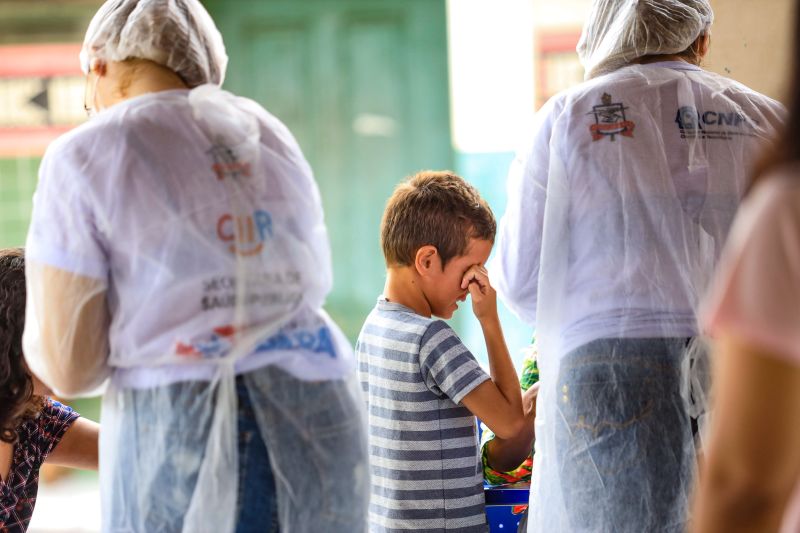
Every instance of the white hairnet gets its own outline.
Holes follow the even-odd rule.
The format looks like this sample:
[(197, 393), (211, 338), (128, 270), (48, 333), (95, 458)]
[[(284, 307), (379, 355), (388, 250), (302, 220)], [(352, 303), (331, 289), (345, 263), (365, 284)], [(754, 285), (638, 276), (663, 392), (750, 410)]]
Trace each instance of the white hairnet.
[(80, 56), (82, 70), (88, 74), (91, 59), (96, 58), (114, 61), (123, 61), (130, 58), (146, 59), (169, 68), (179, 75), (190, 88), (208, 83), (222, 85), (228, 60), (221, 35), (208, 13), (198, 0), (107, 0), (96, 13), (87, 30)]
[(713, 13), (709, 0), (594, 0), (590, 15), (584, 27), (577, 50), (585, 70), (585, 78), (589, 79), (615, 70), (638, 58), (649, 55), (675, 54), (686, 50), (701, 35), (707, 32), (713, 21)]

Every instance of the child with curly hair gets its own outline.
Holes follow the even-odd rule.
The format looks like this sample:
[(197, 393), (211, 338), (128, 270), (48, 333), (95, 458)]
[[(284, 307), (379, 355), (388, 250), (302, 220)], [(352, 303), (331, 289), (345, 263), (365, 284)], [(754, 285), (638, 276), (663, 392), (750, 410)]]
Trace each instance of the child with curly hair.
[(46, 397), (47, 389), (29, 370), (23, 358), (22, 347), (26, 296), (24, 254), (21, 248), (0, 249), (0, 531), (11, 533), (26, 531), (31, 518), (38, 490), (39, 470), (43, 463), (97, 470), (97, 462), (99, 425), (83, 418), (70, 408)]

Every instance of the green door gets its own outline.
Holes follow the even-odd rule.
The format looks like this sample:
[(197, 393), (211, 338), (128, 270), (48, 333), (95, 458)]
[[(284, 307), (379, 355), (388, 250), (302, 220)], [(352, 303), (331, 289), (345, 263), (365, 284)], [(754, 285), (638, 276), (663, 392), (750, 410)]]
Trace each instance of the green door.
[(238, 94), (255, 99), (290, 127), (312, 166), (322, 194), (333, 252), (334, 288), (326, 307), (353, 340), (384, 284), (384, 266), (379, 244), (379, 225), (384, 204), (397, 182), (410, 173), (427, 168), (443, 169), (452, 167), (449, 121), (445, 0), (209, 0), (205, 2), (225, 38), (230, 61), (225, 87)]

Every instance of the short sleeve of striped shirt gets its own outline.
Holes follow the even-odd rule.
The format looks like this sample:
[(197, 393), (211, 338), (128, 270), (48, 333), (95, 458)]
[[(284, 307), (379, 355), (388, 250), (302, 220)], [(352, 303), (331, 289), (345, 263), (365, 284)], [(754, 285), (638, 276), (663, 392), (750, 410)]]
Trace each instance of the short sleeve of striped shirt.
[(456, 334), (446, 323), (437, 319), (430, 324), (421, 338), (419, 358), (421, 373), (427, 387), (437, 395), (445, 395), (458, 404), (468, 394), (484, 381), (490, 378)]

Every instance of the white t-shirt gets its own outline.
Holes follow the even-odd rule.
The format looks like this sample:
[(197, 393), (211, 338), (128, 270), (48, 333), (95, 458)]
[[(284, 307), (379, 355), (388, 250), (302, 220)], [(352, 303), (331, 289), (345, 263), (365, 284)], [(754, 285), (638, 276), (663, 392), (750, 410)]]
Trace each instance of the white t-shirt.
[[(118, 385), (140, 387), (212, 376), (213, 360), (229, 354), (237, 331), (254, 331), (270, 321), (277, 325), (267, 336), (250, 341), (251, 351), (236, 362), (236, 372), (246, 372), (267, 364), (277, 364), (303, 380), (336, 379), (351, 371), (353, 358), (349, 343), (321, 308), (332, 281), (329, 249), (319, 194), (310, 168), (287, 127), (254, 102), (205, 86), (206, 103), (193, 104), (191, 90), (177, 90), (146, 94), (115, 105), (51, 144), (42, 162), (26, 252), (29, 265), (41, 264), (106, 283), (111, 320), (109, 364)], [(204, 116), (213, 127), (238, 135), (239, 124), (216, 104), (223, 101), (253, 125), (253, 154), (241, 159), (234, 148), (212, 140), (197, 117)], [(247, 186), (232, 187), (233, 180), (264, 180), (250, 199)], [(36, 359), (36, 346), (27, 343), (25, 356)], [(292, 316), (279, 317), (281, 309), (292, 309)], [(245, 213), (233, 206), (251, 205)], [(237, 291), (245, 278), (247, 291)]]
[[(503, 301), (526, 322), (540, 329), (537, 320), (561, 306), (554, 330), (561, 335), (560, 345), (565, 351), (597, 338), (691, 336), (697, 333), (695, 310), (703, 288), (711, 275), (745, 187), (749, 171), (785, 114), (782, 105), (737, 83), (684, 62), (667, 62), (630, 66), (582, 84), (553, 97), (535, 117), (532, 142), (517, 156), (508, 176), (508, 207), (499, 227), (496, 259), (489, 272)], [(544, 285), (548, 291), (547, 309), (540, 309)], [(550, 230), (551, 238), (543, 245), (543, 236)], [(564, 287), (551, 290), (557, 282)]]

